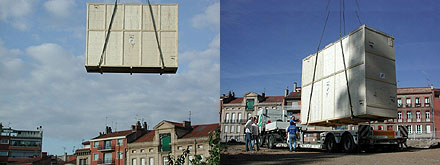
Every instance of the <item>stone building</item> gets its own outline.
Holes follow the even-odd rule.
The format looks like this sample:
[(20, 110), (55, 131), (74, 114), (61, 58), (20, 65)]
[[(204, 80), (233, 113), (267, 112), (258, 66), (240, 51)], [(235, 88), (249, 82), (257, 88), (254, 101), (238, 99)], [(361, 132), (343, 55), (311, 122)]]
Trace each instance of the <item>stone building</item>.
[(243, 97), (235, 97), (235, 93), (228, 92), (230, 93), (228, 95), (224, 95), (220, 97), (221, 104), (220, 111), (221, 135), (220, 135), (222, 142), (233, 141), (244, 142), (244, 125), (249, 117), (253, 117), (257, 115), (257, 111), (260, 109), (283, 109), (284, 101), (284, 96), (266, 96), (265, 93), (259, 94), (253, 92), (249, 92), (243, 95)]
[(182, 123), (173, 122), (164, 120), (158, 124), (149, 132), (135, 141), (127, 145), (127, 164), (134, 165), (142, 165), (167, 164), (169, 160), (167, 155), (171, 155), (175, 159), (182, 154), (184, 149), (190, 150), (190, 154), (186, 160), (185, 164), (190, 164), (189, 160), (193, 160), (193, 155), (201, 155), (203, 162), (209, 155), (209, 135), (219, 129), (219, 124), (193, 125), (189, 121), (185, 121)]

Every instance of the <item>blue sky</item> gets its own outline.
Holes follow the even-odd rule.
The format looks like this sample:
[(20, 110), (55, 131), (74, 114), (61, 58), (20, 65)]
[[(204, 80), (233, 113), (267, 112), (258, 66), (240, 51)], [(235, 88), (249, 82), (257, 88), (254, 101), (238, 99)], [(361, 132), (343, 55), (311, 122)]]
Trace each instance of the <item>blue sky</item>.
[[(291, 90), (294, 82), (301, 84), (302, 59), (316, 51), (327, 12), (326, 11), (327, 0), (307, 1), (293, 0), (287, 1), (277, 0), (273, 1), (253, 0), (221, 0), (221, 70), (220, 68), (221, 82), (220, 93), (226, 93), (231, 90), (240, 96), (249, 91), (260, 93), (264, 91), (269, 95), (283, 95), (287, 86)], [(391, 35), (395, 37), (395, 52), (398, 87), (425, 87), (432, 83), (436, 88), (440, 88), (439, 65), (440, 58), (439, 54), (440, 50), (440, 3), (433, 0), (420, 1), (402, 0), (391, 0), (387, 1), (377, 0), (359, 0), (360, 11), (359, 15), (362, 23)], [(339, 36), (339, 0), (331, 0), (329, 8), (331, 12), (321, 47), (338, 40)], [(355, 13), (357, 7), (355, 1), (345, 1), (346, 30), (347, 34), (360, 26)]]
[[(137, 119), (147, 121), (150, 129), (162, 120), (181, 121), (188, 119), (189, 111), (192, 111), (192, 124), (217, 123), (219, 118), (211, 114), (218, 114), (218, 109), (220, 57), (219, 47), (220, 43), (220, 20), (219, 16), (220, 4), (218, 0), (181, 1), (177, 0), (151, 0), (152, 3), (179, 3), (179, 69), (176, 75), (126, 74), (90, 74), (86, 72), (84, 65), (86, 22), (86, 1), (68, 0), (2, 0), (0, 6), (0, 122), (15, 129), (28, 130), (34, 130), (41, 125), (44, 131), (43, 144), (43, 150), (49, 154), (61, 154), (65, 151), (71, 154), (73, 149), (79, 148), (82, 141), (95, 137), (104, 130), (106, 125), (113, 126), (113, 130), (123, 130), (130, 129)], [(121, 3), (145, 3), (145, 0), (120, 0)], [(114, 0), (95, 0), (90, 2), (99, 2), (114, 3)]]

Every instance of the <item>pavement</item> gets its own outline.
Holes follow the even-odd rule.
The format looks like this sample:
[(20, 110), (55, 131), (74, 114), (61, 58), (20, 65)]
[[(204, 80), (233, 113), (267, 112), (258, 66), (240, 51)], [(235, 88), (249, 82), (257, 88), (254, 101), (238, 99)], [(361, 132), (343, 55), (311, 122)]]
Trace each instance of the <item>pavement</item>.
[(304, 149), (297, 152), (289, 152), (288, 148), (283, 148), (271, 149), (263, 148), (259, 151), (254, 151), (246, 152), (244, 149), (244, 145), (232, 145), (224, 148), (221, 154), (221, 164), (326, 164), (369, 164), (367, 165), (376, 164), (396, 165), (409, 164), (440, 164), (440, 148), (423, 149), (419, 148), (410, 148), (403, 151), (396, 152), (378, 151), (374, 153), (368, 153), (364, 152), (351, 154), (343, 153), (328, 153), (322, 150), (318, 150)]

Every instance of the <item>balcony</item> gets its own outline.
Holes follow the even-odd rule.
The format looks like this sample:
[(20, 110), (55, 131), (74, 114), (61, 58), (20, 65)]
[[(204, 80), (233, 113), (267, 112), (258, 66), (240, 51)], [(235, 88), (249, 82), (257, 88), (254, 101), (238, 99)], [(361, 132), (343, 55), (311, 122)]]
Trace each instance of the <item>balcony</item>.
[(411, 107), (411, 104), (406, 104), (406, 107)]
[(290, 105), (286, 105), (284, 106), (284, 110), (300, 110), (301, 108), (301, 106), (297, 104), (294, 104)]
[(401, 122), (402, 122), (402, 119), (399, 119), (396, 121)]
[(115, 160), (111, 159), (106, 159), (102, 160), (104, 159), (99, 159), (98, 162), (98, 164), (115, 164)]
[(417, 103), (416, 102), (415, 107), (421, 107), (421, 103)]
[(429, 107), (430, 105), (430, 103), (426, 103), (425, 102), (424, 107)]
[(113, 145), (101, 145), (98, 147), (98, 151), (102, 151), (100, 152), (105, 151), (114, 151), (115, 150), (115, 146)]

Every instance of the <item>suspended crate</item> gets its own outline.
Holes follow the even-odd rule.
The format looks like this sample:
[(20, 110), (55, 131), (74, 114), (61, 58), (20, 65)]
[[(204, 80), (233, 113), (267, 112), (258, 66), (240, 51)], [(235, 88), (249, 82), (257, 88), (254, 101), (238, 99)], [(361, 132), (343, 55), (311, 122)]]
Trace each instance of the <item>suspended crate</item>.
[[(85, 65), (87, 72), (114, 73), (169, 73), (173, 74), (177, 72), (178, 66), (178, 4), (172, 3), (168, 4), (152, 4), (151, 6), (153, 13), (156, 30), (155, 30), (149, 4), (118, 4), (116, 8), (114, 4), (94, 3), (87, 3), (87, 18), (86, 49)], [(103, 49), (108, 34), (109, 36), (105, 52)], [(162, 52), (162, 57), (159, 50), (158, 41)], [(113, 22), (111, 23), (113, 13)]]
[[(331, 125), (350, 124), (374, 120), (382, 120), (393, 119), (397, 117), (396, 79), (395, 60), (394, 37), (364, 25), (342, 38), (343, 49), (345, 57), (345, 61), (343, 61), (341, 45), (340, 40), (328, 45), (323, 49), (319, 51), (318, 59), (314, 53), (302, 60), (302, 67), (301, 122), (304, 124), (321, 125)], [(312, 83), (315, 64), (317, 59), (316, 68), (315, 81)], [(352, 110), (354, 117), (352, 119), (349, 96), (351, 99)], [(345, 75), (347, 71), (347, 76), (350, 95), (348, 93), (347, 83)], [(311, 93), (311, 88), (313, 84), (313, 93)], [(346, 66), (344, 69), (344, 62)]]

